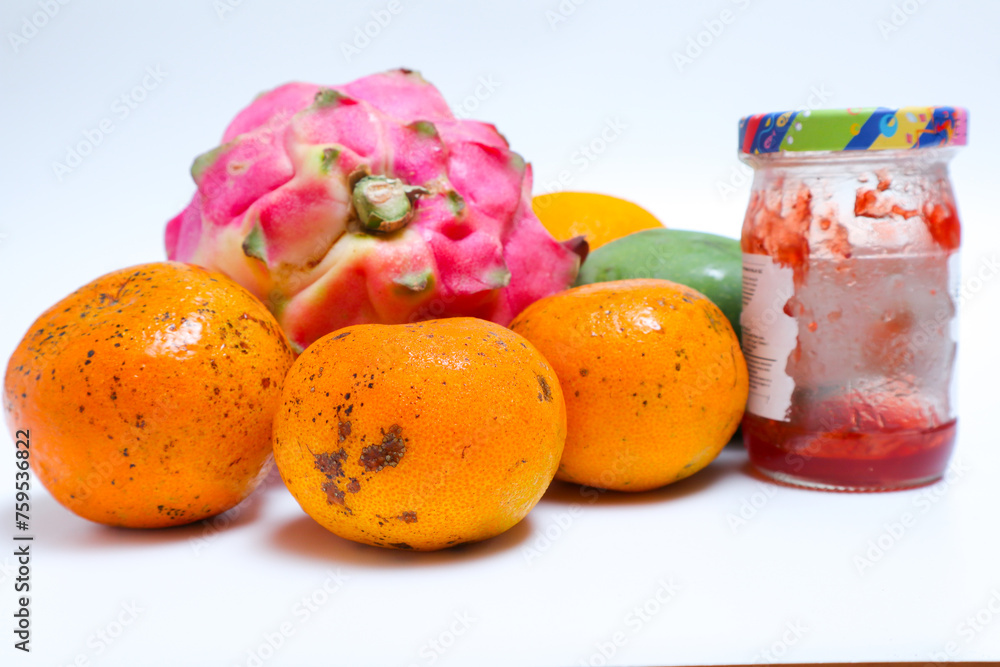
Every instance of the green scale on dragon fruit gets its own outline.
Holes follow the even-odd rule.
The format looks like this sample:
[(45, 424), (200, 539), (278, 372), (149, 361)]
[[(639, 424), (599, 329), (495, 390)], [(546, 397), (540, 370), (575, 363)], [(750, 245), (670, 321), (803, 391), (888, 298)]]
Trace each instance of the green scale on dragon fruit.
[(332, 330), (359, 323), (403, 323), (449, 316), (474, 316), (506, 325), (529, 303), (572, 285), (587, 249), (581, 239), (559, 244), (542, 226), (531, 209), (531, 169), (491, 124), (455, 118), (437, 89), (412, 70), (393, 70), (332, 88), (293, 82), (263, 94), (237, 115), (224, 133), (222, 145), (196, 159), (191, 172), (198, 189), (188, 207), (166, 225), (166, 246), (169, 259), (200, 264), (228, 275), (261, 299), (275, 315), (293, 343), (300, 350)]

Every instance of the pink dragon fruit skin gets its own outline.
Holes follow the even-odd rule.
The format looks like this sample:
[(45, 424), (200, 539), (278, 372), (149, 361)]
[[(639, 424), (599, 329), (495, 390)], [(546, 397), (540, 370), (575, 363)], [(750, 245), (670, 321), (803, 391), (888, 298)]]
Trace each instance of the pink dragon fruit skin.
[[(542, 226), (531, 209), (531, 170), (491, 124), (456, 119), (437, 90), (414, 71), (392, 70), (331, 88), (293, 82), (261, 95), (231, 122), (219, 147), (197, 158), (191, 171), (198, 188), (190, 205), (166, 226), (166, 246), (169, 259), (196, 263), (225, 273), (255, 294), (273, 311), (294, 344), (302, 349), (330, 331), (358, 323), (397, 323), (459, 315), (480, 317), (505, 325), (529, 303), (570, 286), (575, 279), (581, 259), (570, 243), (559, 244)], [(359, 178), (383, 176), (406, 187), (412, 208), (400, 229), (372, 231), (364, 226), (352, 192)]]

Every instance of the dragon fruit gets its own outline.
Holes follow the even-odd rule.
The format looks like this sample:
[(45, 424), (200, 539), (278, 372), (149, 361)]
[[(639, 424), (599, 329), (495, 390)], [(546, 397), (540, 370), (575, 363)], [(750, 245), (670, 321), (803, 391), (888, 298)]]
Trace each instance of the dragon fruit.
[(458, 315), (485, 318), (506, 326), (527, 304), (572, 285), (586, 250), (581, 239), (559, 244), (541, 225), (531, 208), (531, 169), (491, 124), (455, 119), (438, 90), (413, 71), (400, 69), (370, 76), (342, 86), (328, 87), (292, 82), (261, 95), (231, 122), (219, 147), (196, 158), (191, 171), (198, 188), (189, 206), (166, 225), (166, 246), (169, 259), (196, 263), (223, 272), (257, 295), (275, 315), (294, 344), (301, 350), (330, 331), (358, 323), (400, 323)]

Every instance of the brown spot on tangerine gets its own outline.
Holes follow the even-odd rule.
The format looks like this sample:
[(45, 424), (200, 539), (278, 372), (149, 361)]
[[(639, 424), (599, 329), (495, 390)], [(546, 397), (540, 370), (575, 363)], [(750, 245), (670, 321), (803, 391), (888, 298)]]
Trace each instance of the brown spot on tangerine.
[[(298, 390), (287, 392), (276, 426), (275, 457), (284, 476), (293, 481), (311, 477), (310, 485), (290, 487), (304, 509), (329, 530), (348, 539), (384, 547), (420, 550), (443, 549), (449, 542), (479, 541), (511, 526), (534, 504), (553, 474), (565, 432), (564, 417), (552, 407), (563, 402), (556, 374), (532, 347), (498, 325), (470, 318), (452, 318), (431, 324), (394, 326), (362, 325), (352, 327), (351, 355), (333, 339), (341, 330), (302, 354), (287, 382)], [(339, 420), (351, 421), (351, 436), (341, 444), (349, 454), (342, 465), (345, 478), (326, 480), (314, 471), (314, 453), (333, 450), (329, 443), (338, 432)], [(464, 433), (490, 442), (492, 451), (456, 458), (468, 440)], [(382, 364), (380, 352), (398, 349), (417, 351), (406, 365)], [(332, 480), (343, 493), (344, 506), (329, 501), (323, 482)], [(433, 490), (435, 506), (444, 510), (432, 513), (413, 503)], [(495, 406), (502, 401), (517, 418), (495, 421)], [(542, 389), (537, 376), (545, 378), (553, 401), (536, 400)], [(522, 458), (529, 461), (516, 469), (526, 472), (511, 479), (507, 469)], [(515, 508), (508, 501), (514, 486), (521, 495)], [(395, 471), (382, 476), (374, 472), (396, 462)], [(327, 364), (326, 381), (318, 378), (319, 363)], [(461, 483), (452, 483), (450, 475), (463, 472)], [(344, 415), (353, 399), (358, 413)], [(496, 343), (497, 335), (506, 343), (506, 351)], [(359, 489), (355, 494), (351, 474), (357, 478)], [(407, 522), (412, 511), (420, 521)], [(316, 392), (305, 391), (315, 381)]]
[(320, 487), (326, 494), (328, 504), (336, 504), (341, 506), (345, 506), (344, 495), (345, 497), (344, 491), (340, 490), (335, 481), (327, 481)]
[(535, 375), (542, 390), (538, 397), (540, 401), (552, 402), (553, 398), (552, 391), (546, 379), (540, 375)]
[(314, 465), (316, 469), (328, 476), (337, 477), (344, 477), (342, 463), (346, 460), (347, 454), (345, 450), (342, 448), (335, 453), (324, 453), (314, 456)]
[(386, 431), (382, 430), (382, 443), (365, 447), (362, 451), (359, 462), (368, 472), (379, 472), (386, 466), (395, 467), (404, 456), (406, 449), (401, 433), (401, 428), (398, 424), (394, 424)]
[(418, 520), (416, 511), (404, 511), (399, 515), (399, 519), (406, 523), (416, 523)]

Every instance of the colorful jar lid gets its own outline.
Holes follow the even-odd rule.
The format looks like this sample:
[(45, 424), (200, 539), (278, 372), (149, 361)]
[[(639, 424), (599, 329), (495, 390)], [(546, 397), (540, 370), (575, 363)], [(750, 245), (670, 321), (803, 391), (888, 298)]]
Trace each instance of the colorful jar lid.
[(925, 107), (823, 109), (780, 112), (753, 115), (742, 118), (739, 123), (739, 149), (742, 154), (755, 154), (780, 152), (906, 149), (966, 145), (968, 114), (965, 108), (942, 106), (923, 106)]

